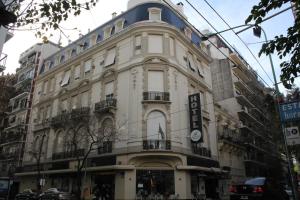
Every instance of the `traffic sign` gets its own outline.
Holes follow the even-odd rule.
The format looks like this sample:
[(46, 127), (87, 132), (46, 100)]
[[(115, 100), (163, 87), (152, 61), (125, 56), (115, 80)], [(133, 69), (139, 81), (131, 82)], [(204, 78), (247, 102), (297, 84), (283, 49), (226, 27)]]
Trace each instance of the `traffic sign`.
[(288, 145), (296, 145), (300, 144), (300, 136), (298, 127), (289, 127), (285, 129), (285, 133)]
[(295, 121), (300, 120), (300, 101), (294, 101), (296, 102), (291, 102), (280, 104), (279, 108), (281, 119), (281, 121), (285, 122), (290, 121)]

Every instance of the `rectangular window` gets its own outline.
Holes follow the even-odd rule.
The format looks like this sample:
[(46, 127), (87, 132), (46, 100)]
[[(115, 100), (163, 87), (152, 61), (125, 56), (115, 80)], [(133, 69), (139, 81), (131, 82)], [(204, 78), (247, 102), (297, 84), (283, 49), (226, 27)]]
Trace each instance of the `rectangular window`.
[(74, 79), (76, 80), (80, 78), (80, 65), (79, 65), (75, 67), (74, 74)]
[(113, 98), (114, 90), (114, 82), (112, 81), (110, 82), (105, 84), (105, 97), (106, 99), (110, 99)]
[(43, 94), (47, 94), (48, 88), (48, 81), (45, 81), (44, 83), (43, 90)]
[(169, 46), (170, 50), (169, 48), (170, 54), (170, 56), (174, 56), (175, 55), (174, 50), (174, 39), (170, 37), (169, 40)]
[(67, 71), (66, 71), (62, 80), (61, 85), (62, 87), (65, 86), (69, 84), (70, 76), (70, 70), (69, 70)]
[(148, 91), (164, 92), (164, 72), (162, 71), (148, 71)]
[(61, 107), (61, 111), (67, 111), (68, 109), (68, 103), (67, 99), (66, 99), (62, 101), (60, 105)]
[(148, 40), (148, 52), (151, 53), (163, 53), (163, 39), (161, 35), (149, 35)]
[(108, 51), (105, 61), (105, 65), (104, 65), (105, 67), (115, 64), (116, 50), (115, 48), (109, 50)]
[(72, 108), (72, 109), (76, 109), (77, 107), (77, 96), (72, 96), (71, 102)]
[(85, 92), (81, 94), (81, 106), (84, 107), (88, 107), (88, 103), (89, 97), (88, 96), (88, 92)]
[(201, 61), (197, 60), (197, 62), (198, 72), (199, 76), (203, 77), (204, 75), (204, 69), (202, 64)]
[(116, 33), (122, 30), (123, 29), (125, 20), (123, 19), (118, 20), (115, 24), (115, 31)]
[(190, 53), (188, 53), (187, 63), (190, 69), (195, 72), (196, 71), (195, 64), (193, 57), (194, 56)]
[(150, 8), (148, 9), (149, 15), (149, 20), (157, 21), (161, 21), (161, 9), (159, 8)]
[(135, 39), (135, 52), (136, 54), (140, 54), (141, 52), (141, 36), (139, 35), (140, 36), (136, 36)]
[(111, 36), (112, 28), (113, 27), (106, 27), (104, 30), (104, 39), (106, 39), (110, 37)]
[(200, 99), (201, 107), (204, 108), (205, 106), (205, 96), (204, 92), (200, 91)]
[(49, 92), (53, 92), (55, 87), (55, 79), (53, 78), (51, 78), (49, 84)]
[(87, 61), (86, 61), (84, 65), (84, 73), (87, 73), (91, 71), (92, 64), (92, 60), (91, 59)]
[(40, 108), (38, 115), (39, 122), (40, 120), (41, 122), (44, 118), (44, 108), (42, 108), (44, 107)]
[(51, 107), (52, 106), (48, 105), (46, 111), (46, 119), (50, 119), (51, 115)]

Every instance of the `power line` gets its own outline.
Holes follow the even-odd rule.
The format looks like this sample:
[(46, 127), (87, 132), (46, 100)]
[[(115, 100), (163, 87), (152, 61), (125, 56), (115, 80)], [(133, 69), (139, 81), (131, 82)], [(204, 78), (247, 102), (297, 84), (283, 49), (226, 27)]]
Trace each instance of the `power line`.
[[(180, 16), (181, 16), (182, 20), (183, 20), (190, 26), (194, 28), (198, 33), (199, 34), (203, 36), (204, 37), (205, 35), (200, 31), (192, 24), (187, 20), (185, 18), (185, 16), (184, 16), (175, 9), (174, 9), (172, 5), (171, 5), (167, 2), (164, 0), (162, 1), (167, 4), (170, 8), (171, 9)], [(226, 58), (234, 65), (236, 65), (236, 63), (222, 51), (208, 38), (207, 41), (213, 46)], [(270, 87), (269, 84), (264, 81), (264, 79), (262, 79), (267, 86)]]
[(202, 0), (206, 2), (206, 3), (218, 16), (231, 30), (239, 39), (245, 46), (256, 61), (267, 76), (271, 82), (271, 83), (275, 84), (274, 83), (267, 73), (264, 69), (261, 64), (251, 50), (248, 46), (242, 39), (232, 28), (226, 21), (212, 6), (207, 0)]
[[(219, 31), (203, 16), (191, 3), (187, 0), (185, 0), (193, 9), (195, 11), (211, 26), (217, 33)], [(225, 41), (226, 41), (227, 44), (234, 49), (235, 49), (222, 35), (218, 35)], [(259, 62), (249, 48), (250, 47), (247, 47), (250, 52), (254, 57), (260, 66), (263, 67), (262, 66)], [(259, 75), (257, 74), (264, 83), (269, 87), (270, 87), (268, 83)], [(271, 81), (273, 83), (272, 81), (266, 72), (265, 72), (268, 77)], [(265, 70), (263, 69), (262, 67), (263, 70), (264, 72)]]

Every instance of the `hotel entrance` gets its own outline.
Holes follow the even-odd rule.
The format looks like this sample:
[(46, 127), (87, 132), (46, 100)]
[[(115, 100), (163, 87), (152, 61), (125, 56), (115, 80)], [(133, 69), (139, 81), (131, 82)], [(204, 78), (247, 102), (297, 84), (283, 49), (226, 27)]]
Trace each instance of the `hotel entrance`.
[(137, 170), (136, 175), (137, 179), (136, 184), (136, 189), (137, 193), (136, 195), (138, 199), (168, 199), (174, 197), (175, 197), (174, 173), (174, 171), (168, 170)]

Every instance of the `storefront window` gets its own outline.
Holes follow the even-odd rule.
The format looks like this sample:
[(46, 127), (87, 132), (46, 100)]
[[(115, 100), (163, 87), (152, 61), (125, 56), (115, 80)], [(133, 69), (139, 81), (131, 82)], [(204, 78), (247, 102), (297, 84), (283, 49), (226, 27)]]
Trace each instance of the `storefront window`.
[(136, 187), (137, 195), (138, 198), (155, 199), (168, 199), (174, 197), (175, 197), (174, 173), (174, 171), (149, 170), (148, 170), (138, 170), (137, 173), (137, 183)]

